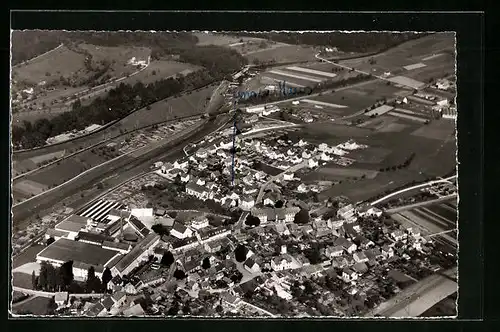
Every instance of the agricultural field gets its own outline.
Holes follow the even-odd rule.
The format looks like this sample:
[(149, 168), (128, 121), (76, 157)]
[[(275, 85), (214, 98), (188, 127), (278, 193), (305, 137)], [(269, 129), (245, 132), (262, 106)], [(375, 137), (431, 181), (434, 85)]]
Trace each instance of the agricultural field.
[(14, 194), (19, 193), (24, 197), (29, 197), (33, 195), (37, 195), (48, 189), (50, 187), (47, 185), (42, 183), (27, 179), (26, 179), (19, 181), (13, 185), (13, 190)]
[(359, 178), (364, 177), (370, 179), (376, 178), (378, 172), (373, 170), (364, 169), (347, 167), (342, 167), (333, 165), (331, 166), (324, 166), (311, 173), (307, 174), (302, 180), (307, 181), (339, 181), (344, 180), (350, 178)]
[[(435, 61), (446, 61), (446, 56), (441, 56), (430, 58), (433, 55), (446, 51), (453, 51), (455, 42), (453, 34), (440, 33), (405, 42), (402, 44), (378, 55), (361, 58), (338, 61), (343, 65), (376, 74), (382, 74), (387, 71), (393, 74), (402, 73), (405, 75), (413, 71), (407, 71), (402, 67), (419, 63), (423, 63), (430, 67), (436, 67)], [(372, 59), (375, 61), (370, 61)]]
[(24, 83), (28, 85), (37, 85), (44, 81), (48, 84), (57, 80), (62, 76), (82, 75), (86, 72), (84, 65), (85, 56), (71, 50), (65, 46), (62, 46), (45, 56), (40, 57), (23, 65), (13, 68), (12, 72), (13, 80)]
[(266, 63), (273, 62), (278, 63), (291, 62), (312, 61), (316, 61), (315, 54), (319, 53), (316, 48), (309, 46), (301, 46), (290, 45), (272, 49), (268, 49), (248, 54), (246, 56), (250, 63)]
[[(346, 173), (350, 169), (359, 169), (375, 171), (402, 164), (414, 153), (415, 155), (409, 166), (404, 169), (400, 169), (384, 172), (378, 172), (374, 178), (367, 177), (354, 181), (348, 180), (336, 185), (322, 193), (325, 197), (341, 195), (345, 195), (356, 201), (368, 199), (390, 189), (394, 189), (413, 181), (422, 181), (429, 178), (434, 178), (448, 173), (454, 169), (456, 163), (455, 158), (449, 158), (456, 154), (456, 141), (453, 131), (453, 121), (444, 119), (431, 121), (427, 126), (414, 121), (396, 118), (397, 120), (384, 125), (385, 128), (395, 124), (405, 126), (399, 131), (394, 131), (354, 127), (363, 131), (358, 133), (358, 137), (354, 137), (354, 131), (349, 134), (358, 143), (368, 145), (368, 148), (351, 152), (347, 157), (356, 160), (352, 165), (346, 167)], [(337, 126), (325, 131), (315, 130), (315, 138), (317, 143), (324, 142), (330, 144), (337, 144), (342, 142), (339, 138), (341, 132), (340, 128), (344, 127), (344, 134), (348, 134), (353, 127)], [(305, 132), (304, 139), (311, 140), (310, 133)], [(435, 135), (437, 128), (444, 134)], [(320, 169), (318, 173), (329, 173)], [(413, 135), (416, 130), (421, 136)], [(388, 119), (391, 115), (385, 115)], [(379, 117), (372, 120), (380, 120)], [(424, 138), (424, 132), (428, 136)]]
[[(92, 150), (88, 150), (74, 157), (68, 158), (61, 161), (56, 164), (47, 167), (33, 174), (27, 175), (22, 181), (30, 180), (45, 186), (46, 189), (64, 182), (80, 174), (85, 171), (110, 159), (110, 157), (105, 157), (92, 152)], [(57, 171), (53, 170), (57, 169)]]

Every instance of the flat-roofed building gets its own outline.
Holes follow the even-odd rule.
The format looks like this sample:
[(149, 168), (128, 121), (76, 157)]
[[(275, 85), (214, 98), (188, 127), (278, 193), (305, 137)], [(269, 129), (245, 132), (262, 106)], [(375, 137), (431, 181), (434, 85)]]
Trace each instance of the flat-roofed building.
[(104, 241), (113, 241), (113, 238), (107, 236), (102, 234), (91, 233), (87, 232), (80, 231), (75, 239), (81, 242), (83, 242), (100, 246), (102, 245)]
[(76, 215), (71, 215), (71, 216), (62, 221), (54, 227), (55, 230), (69, 233), (65, 237), (69, 239), (74, 240), (80, 231), (85, 230), (90, 220), (87, 218)]
[(62, 231), (54, 229), (47, 229), (46, 233), (45, 234), (45, 239), (47, 240), (50, 238), (54, 238), (52, 239), (57, 240), (61, 238), (68, 238), (69, 232)]
[(115, 251), (102, 248), (96, 245), (78, 241), (74, 241), (62, 238), (61, 238), (50, 245), (37, 254), (36, 259), (38, 263), (45, 262), (49, 263), (56, 267), (61, 265), (66, 262), (71, 261), (86, 264), (89, 266), (94, 266), (96, 271), (107, 266), (119, 253)]

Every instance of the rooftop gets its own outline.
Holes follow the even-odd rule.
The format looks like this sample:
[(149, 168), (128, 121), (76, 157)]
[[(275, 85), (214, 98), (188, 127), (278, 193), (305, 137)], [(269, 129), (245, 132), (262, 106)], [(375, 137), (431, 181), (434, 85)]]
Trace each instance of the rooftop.
[(40, 252), (37, 256), (62, 262), (71, 261), (84, 263), (96, 266), (103, 266), (116, 256), (117, 252), (112, 250), (104, 249), (99, 246), (82, 242), (74, 241), (62, 238), (61, 238), (50, 245)]
[(140, 242), (126, 255), (118, 262), (115, 266), (120, 272), (124, 270), (141, 255), (148, 249), (159, 239), (159, 235), (152, 233), (146, 237)]

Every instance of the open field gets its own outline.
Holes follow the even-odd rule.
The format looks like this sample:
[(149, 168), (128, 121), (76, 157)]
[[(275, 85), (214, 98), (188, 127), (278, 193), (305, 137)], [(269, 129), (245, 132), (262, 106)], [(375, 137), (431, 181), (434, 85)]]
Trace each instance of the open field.
[(390, 191), (417, 179), (423, 180), (424, 178), (414, 172), (405, 170), (396, 170), (398, 171), (387, 173), (378, 173), (376, 177), (372, 179), (359, 179), (356, 181), (345, 181), (330, 188), (320, 193), (320, 199), (338, 196), (346, 196), (351, 200), (355, 202), (367, 200), (385, 191)]
[(32, 195), (37, 195), (44, 191), (48, 188), (48, 185), (32, 180), (29, 179), (25, 179), (20, 181), (13, 185), (13, 192), (15, 193), (19, 192), (22, 196), (29, 197)]
[[(440, 33), (409, 41), (380, 54), (363, 58), (352, 59), (338, 62), (344, 65), (369, 72), (381, 74), (388, 71), (394, 74), (398, 72), (402, 73), (404, 70), (402, 67), (422, 62), (428, 66), (425, 68), (435, 68), (435, 61), (442, 61), (447, 56), (442, 56), (429, 59), (425, 61), (423, 59), (446, 50), (450, 51), (454, 50), (454, 37), (453, 33)], [(410, 75), (414, 71), (405, 71), (403, 75)], [(372, 57), (376, 62), (373, 64), (368, 63)]]
[(421, 127), (411, 134), (415, 136), (424, 137), (429, 139), (444, 140), (452, 134), (455, 127), (454, 121), (446, 121), (446, 119), (439, 120), (433, 121), (427, 125)]
[(57, 80), (62, 76), (83, 75), (85, 71), (84, 64), (85, 56), (69, 49), (65, 46), (63, 46), (45, 56), (43, 56), (28, 63), (15, 68), (13, 68), (13, 79), (15, 80), (24, 82), (31, 85), (35, 85), (43, 81), (47, 83)]
[(378, 172), (371, 170), (347, 167), (337, 167), (333, 166), (325, 166), (320, 168), (313, 172), (306, 175), (303, 180), (306, 181), (328, 181), (343, 180), (347, 178), (352, 178), (354, 177), (359, 178), (363, 176), (367, 178), (372, 179), (376, 177)]
[(96, 154), (89, 150), (74, 157), (62, 160), (57, 164), (47, 167), (38, 172), (26, 176), (25, 179), (33, 181), (44, 185), (48, 188), (66, 181), (85, 171), (85, 170), (105, 162), (107, 159)]
[(141, 82), (146, 85), (165, 78), (178, 74), (182, 75), (186, 75), (193, 71), (195, 71), (200, 68), (194, 65), (186, 63), (181, 62), (160, 60), (156, 60), (150, 62), (149, 66), (144, 70), (139, 73), (124, 80), (123, 83), (132, 85), (138, 82)]
[(30, 314), (37, 315), (45, 315), (47, 314), (47, 310), (50, 299), (49, 298), (41, 297), (34, 297), (34, 298), (28, 301), (18, 305), (13, 306), (12, 310), (14, 314), (19, 313), (24, 313), (29, 312)]
[(378, 164), (382, 162), (385, 158), (393, 152), (389, 149), (384, 147), (370, 147), (363, 149), (355, 150), (346, 155), (350, 158), (355, 159), (359, 163), (374, 164)]
[(31, 158), (31, 162), (32, 160), (35, 164), (39, 164), (45, 161), (48, 161), (54, 158), (60, 158), (65, 155), (65, 151), (63, 150), (64, 151), (59, 151), (43, 155), (38, 156)]
[(298, 46), (290, 45), (271, 49), (267, 49), (259, 52), (251, 53), (246, 56), (250, 63), (254, 63), (256, 61), (262, 63), (267, 63), (273, 61), (277, 63), (289, 62), (312, 61), (316, 61), (315, 56), (318, 52), (314, 47), (306, 46)]

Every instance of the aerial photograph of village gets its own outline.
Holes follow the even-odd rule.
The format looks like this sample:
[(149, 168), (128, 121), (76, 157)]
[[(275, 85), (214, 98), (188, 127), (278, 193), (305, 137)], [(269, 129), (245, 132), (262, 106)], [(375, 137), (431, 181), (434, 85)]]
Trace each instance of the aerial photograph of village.
[(456, 52), (454, 32), (291, 32), (183, 31), (175, 32), (121, 31), (11, 30), (11, 204), (10, 317), (95, 317), (324, 318), (420, 318), (457, 316), (458, 277)]

